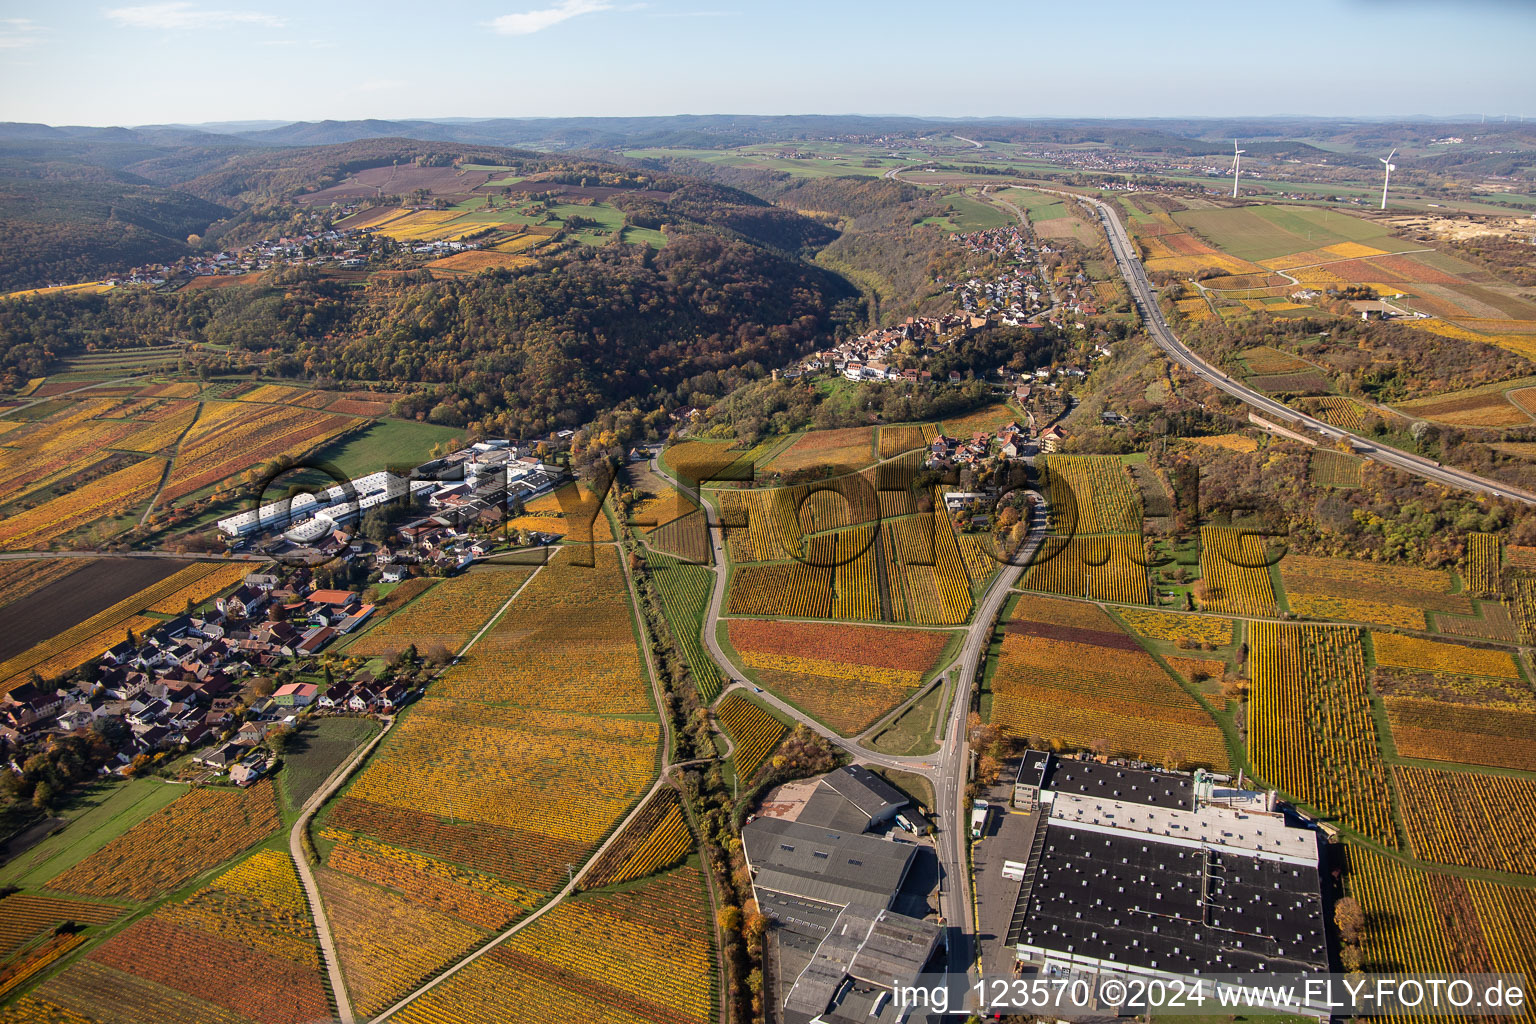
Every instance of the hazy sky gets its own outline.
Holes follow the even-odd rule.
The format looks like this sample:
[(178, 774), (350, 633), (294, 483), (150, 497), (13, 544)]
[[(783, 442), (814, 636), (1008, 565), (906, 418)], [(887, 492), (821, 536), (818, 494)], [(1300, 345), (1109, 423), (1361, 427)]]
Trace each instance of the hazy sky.
[(997, 2), (770, 0), (456, 0), (350, 3), (333, 0), (175, 0), (171, 2), (0, 0), (0, 120), (91, 125), (274, 119), (773, 113), (1065, 116), (1155, 116), (1273, 114), (1380, 115), (1479, 113), (1536, 114), (1536, 5), (1529, 0), (1297, 0), (1287, 3), (1158, 3), (1151, 0), (1001, 0)]

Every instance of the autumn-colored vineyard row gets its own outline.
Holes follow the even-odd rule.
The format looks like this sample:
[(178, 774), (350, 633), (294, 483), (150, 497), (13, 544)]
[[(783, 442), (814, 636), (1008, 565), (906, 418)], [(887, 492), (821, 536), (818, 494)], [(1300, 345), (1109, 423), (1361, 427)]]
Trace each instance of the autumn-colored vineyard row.
[(783, 723), (761, 707), (738, 692), (732, 692), (723, 699), (717, 709), (717, 718), (726, 727), (735, 745), (733, 757), (738, 777), (749, 780), (771, 751), (776, 747), (787, 731)]
[(1389, 696), (1383, 700), (1397, 753), (1401, 756), (1536, 771), (1536, 713), (1503, 707), (1464, 706), (1431, 699)]
[(632, 881), (677, 864), (694, 846), (676, 790), (669, 787), (660, 790), (650, 799), (620, 837), (593, 863), (582, 883), (588, 889)]
[(1373, 632), (1371, 636), (1377, 665), (1421, 671), (1441, 672), (1509, 679), (1520, 679), (1520, 669), (1508, 651), (1482, 649), (1401, 634)]
[(0, 1015), (7, 1022), (149, 1020), (196, 1024), (248, 1021), (257, 1024), (309, 1024), (330, 1014), (330, 1003), (322, 980), (315, 934), (291, 860), (286, 853), (268, 848), (230, 869), (180, 903), (167, 904), (56, 974)]
[[(1075, 748), (1132, 756), (1160, 764), (1225, 768), (1229, 760), (1222, 735), (1207, 711), (1138, 646), (1100, 612), (1101, 622), (1085, 617), (1089, 627), (1020, 618), (1008, 624), (993, 679), (992, 721), (1014, 736)], [(1020, 601), (1016, 614), (1025, 616), (1035, 606), (1027, 596)], [(1053, 618), (1078, 616), (1055, 614), (1047, 607), (1045, 613)]]
[(1225, 646), (1233, 641), (1234, 620), (1218, 617), (1175, 613), (1146, 608), (1126, 607), (1117, 610), (1118, 614), (1137, 632), (1145, 637), (1177, 643)]
[(1062, 536), (1107, 533), (1140, 533), (1142, 529), (1143, 506), (1139, 489), (1128, 477), (1123, 462), (1116, 456), (1088, 456), (1050, 455), (1043, 459), (1049, 484), (1053, 529)]
[(712, 935), (702, 876), (697, 867), (683, 866), (636, 887), (580, 895), (564, 902), (399, 1013), (400, 1024), (477, 1024), (489, 1020), (518, 1024), (546, 1024), (551, 1021), (573, 1020), (573, 1007), (580, 1018), (627, 1024), (703, 1024), (712, 1019), (715, 998)]
[(701, 637), (716, 577), (708, 567), (684, 562), (652, 554), (650, 561), (653, 580), (661, 597), (663, 608), (681, 648), (691, 676), (702, 700), (708, 703), (719, 694), (722, 684), (719, 668), (704, 646)]
[(729, 624), (730, 641), (742, 659), (766, 687), (847, 736), (861, 732), (908, 696), (936, 665), (952, 634), (940, 631), (734, 619)]
[(65, 494), (0, 519), (0, 549), (28, 549), (41, 547), (60, 537), (97, 520), (110, 517), (138, 507), (153, 494), (164, 473), (165, 461), (151, 457), (74, 487)]
[(1502, 591), (1502, 543), (1499, 535), (1486, 533), (1473, 533), (1468, 536), (1467, 549), (1467, 564), (1468, 590), (1481, 597), (1494, 597)]
[(215, 562), (194, 562), (184, 568), (0, 664), (0, 692), (26, 681), (34, 671), (46, 678), (52, 678), (95, 658), (124, 638), (129, 629), (141, 634), (161, 621), (141, 616), (143, 610), (171, 599), (185, 590), (191, 592), (210, 577), (225, 577), (231, 567)]
[(1536, 806), (1536, 782), (1520, 778), (1397, 766), (1393, 772), (1402, 803), (1402, 814), (1413, 853), (1420, 859), (1455, 865), (1536, 875), (1536, 826), (1528, 810)]
[(1256, 772), (1269, 783), (1301, 801), (1343, 818), (1348, 824), (1382, 843), (1397, 845), (1391, 818), (1391, 796), (1377, 742), (1370, 707), (1364, 654), (1358, 629), (1255, 621), (1249, 625), (1251, 696), (1248, 717), (1248, 753)]
[(63, 922), (70, 921), (86, 925), (107, 923), (117, 918), (123, 911), (119, 907), (27, 893), (16, 893), (0, 899), (0, 958), (5, 957), (29, 940)]
[(302, 456), (363, 421), (348, 416), (319, 414), (301, 407), (256, 405), (240, 402), (205, 402), (201, 413), (183, 438), (161, 498), (170, 502), (258, 466), (265, 460), (282, 454)]
[(336, 945), (338, 959), (355, 1012), (368, 1018), (389, 1006), (444, 967), (483, 943), (492, 932), (469, 924), (409, 894), (366, 882), (326, 866), (314, 872)]
[[(531, 715), (521, 708), (462, 708), (459, 702), (430, 696), (420, 699), (393, 729), (348, 792), (353, 798), (479, 824), (516, 826), (571, 844), (587, 844), (599, 838), (647, 785), (654, 772), (659, 729), (654, 721), (546, 712)], [(572, 814), (569, 806), (581, 799), (584, 812)]]
[(1020, 586), (1025, 589), (1038, 590), (1067, 596), (1126, 603), (1149, 604), (1151, 597), (1144, 560), (1142, 538), (1138, 533), (1087, 537), (1047, 538), (1037, 551), (1033, 561), (1021, 577)]
[[(1366, 923), (1361, 936), (1362, 969), (1368, 972), (1439, 974), (1468, 972), (1524, 974), (1529, 979), (1536, 971), (1536, 947), (1529, 940), (1536, 932), (1536, 890), (1416, 870), (1362, 847), (1350, 846), (1347, 888), (1364, 910)], [(1532, 1021), (1536, 1016), (1528, 1005), (1507, 1020)]]
[(433, 584), (429, 590), (375, 625), (347, 648), (347, 654), (368, 657), (398, 653), (413, 643), (423, 652), (438, 644), (455, 654), (492, 614), (496, 612), (528, 578), (532, 569), (513, 567), (488, 566)]
[(501, 882), (489, 875), (368, 838), (326, 828), (321, 836), (334, 844), (327, 860), (328, 866), (368, 882), (394, 889), (421, 905), (479, 927), (496, 930), (505, 927), (538, 901), (538, 893)]
[(1233, 527), (1203, 526), (1200, 531), (1202, 548), (1200, 562), (1202, 580), (1205, 590), (1203, 605), (1206, 610), (1238, 615), (1270, 615), (1276, 611), (1276, 600), (1263, 538)]
[(518, 599), (479, 640), (464, 662), (449, 670), (434, 686), (434, 694), (445, 698), (546, 709), (623, 714), (646, 714), (654, 711), (647, 674), (639, 654), (628, 590), (617, 552), (610, 546), (593, 547), (594, 566), (579, 565), (578, 552), (566, 548), (525, 585)]
[(54, 890), (90, 896), (145, 900), (168, 893), (275, 831), (281, 825), (272, 782), (264, 779), (247, 789), (193, 788), (47, 883)]

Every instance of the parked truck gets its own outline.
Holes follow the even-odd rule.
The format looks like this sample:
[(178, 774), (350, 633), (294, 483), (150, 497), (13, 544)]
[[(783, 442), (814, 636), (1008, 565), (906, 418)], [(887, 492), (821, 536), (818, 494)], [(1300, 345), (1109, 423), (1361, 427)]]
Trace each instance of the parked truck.
[(990, 808), (987, 802), (981, 799), (974, 799), (971, 817), (971, 835), (973, 839), (980, 839), (984, 834), (990, 812)]

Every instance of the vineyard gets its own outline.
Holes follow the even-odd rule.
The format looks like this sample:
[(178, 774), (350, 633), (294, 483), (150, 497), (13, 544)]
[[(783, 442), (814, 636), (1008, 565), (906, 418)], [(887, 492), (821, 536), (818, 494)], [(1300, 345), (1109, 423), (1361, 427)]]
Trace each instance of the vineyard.
[(667, 787), (659, 790), (643, 807), (639, 814), (611, 846), (593, 861), (582, 882), (583, 888), (592, 889), (631, 881), (675, 865), (687, 855), (694, 845), (676, 789)]
[[(1132, 757), (1170, 766), (1190, 767), (1200, 765), (1225, 770), (1229, 761), (1224, 739), (1208, 712), (1132, 639), (1105, 617), (1102, 626), (1085, 617), (1085, 626), (1017, 617), (1007, 625), (992, 682), (991, 721), (1010, 735), (1042, 743)], [(1015, 615), (1023, 615), (1029, 598), (1022, 599)]]
[(1249, 623), (1251, 695), (1248, 716), (1248, 751), (1255, 770), (1264, 780), (1298, 800), (1340, 817), (1363, 833), (1392, 847), (1397, 844), (1391, 817), (1391, 797), (1374, 730), (1361, 637), (1357, 630), (1343, 627), (1306, 626), (1269, 622)]
[(1270, 615), (1276, 611), (1276, 598), (1268, 566), (1269, 561), (1264, 538), (1232, 527), (1202, 526), (1200, 565), (1205, 594), (1201, 603), (1205, 610), (1236, 615)]
[[(317, 945), (309, 911), (288, 854), (265, 849), (225, 872), (181, 902), (168, 904), (114, 937), (40, 986), (14, 1008), (19, 1013), (34, 1005), (54, 1005), (104, 1021), (117, 1019), (215, 1021), (233, 1018), (265, 1024), (306, 1024), (329, 1015), (329, 1001), (321, 976)], [(112, 989), (112, 998), (99, 1002), (104, 988)], [(110, 1006), (114, 1012), (108, 1017), (99, 1016)]]
[[(24, 983), (78, 946), (94, 938), (96, 930), (88, 926), (104, 926), (114, 921), (124, 911), (117, 907), (31, 894), (19, 893), (0, 898), (0, 998)], [(73, 930), (55, 932), (56, 927), (73, 921)]]
[(1314, 484), (1322, 487), (1345, 488), (1356, 488), (1361, 486), (1361, 472), (1364, 460), (1334, 450), (1319, 448), (1311, 452), (1309, 459), (1309, 477)]
[(722, 700), (717, 709), (718, 720), (725, 726), (735, 744), (733, 758), (738, 778), (749, 780), (787, 732), (782, 722), (739, 692), (732, 692)]
[(1397, 753), (1403, 757), (1484, 765), (1536, 772), (1536, 713), (1500, 707), (1475, 707), (1407, 697), (1387, 697), (1383, 700)]
[(150, 606), (148, 611), (170, 615), (179, 615), (185, 613), (188, 607), (199, 605), (210, 598), (234, 586), (250, 573), (252, 567), (246, 563), (223, 564), (209, 563), (199, 563), (199, 567), (207, 570), (201, 578), (190, 580), (183, 586)]
[(1151, 597), (1140, 534), (1120, 534), (1089, 537), (1047, 538), (1037, 551), (1019, 584), (1021, 588), (1095, 600), (1149, 605)]
[(336, 946), (338, 959), (348, 991), (360, 1018), (371, 1017), (483, 942), (490, 934), (426, 906), (420, 901), (379, 886), (368, 884), (329, 868), (319, 868), (315, 873)]
[[(1536, 931), (1536, 890), (1418, 871), (1367, 849), (1350, 845), (1347, 887), (1365, 912), (1366, 926), (1362, 935), (1363, 970), (1373, 972), (1416, 973), (1481, 972), (1516, 973), (1531, 977), (1536, 970), (1536, 948), (1528, 940)], [(1530, 1020), (1529, 1008), (1511, 1020)]]
[(700, 510), (675, 519), (647, 533), (648, 544), (656, 550), (698, 565), (707, 565), (712, 563), (712, 552), (706, 515)]
[(161, 481), (165, 464), (160, 458), (148, 458), (75, 487), (66, 493), (24, 511), (16, 512), (0, 520), (0, 550), (44, 547), (57, 538), (98, 520), (113, 517), (139, 507), (151, 497)]
[(1143, 511), (1140, 490), (1128, 475), (1122, 462), (1117, 456), (1083, 456), (1051, 455), (1046, 458), (1045, 474), (1048, 478), (1053, 530), (1063, 536), (1106, 533), (1141, 534)]
[(401, 1011), (395, 1019), (401, 1024), (477, 1024), (492, 1020), (509, 1024), (546, 1024), (556, 1021), (598, 1020), (621, 1024), (707, 1024), (715, 1018), (714, 956), (709, 906), (700, 870), (689, 864), (622, 891), (589, 892), (569, 899)]
[(928, 445), (936, 435), (936, 429), (931, 426), (910, 425), (880, 426), (878, 436), (878, 450), (881, 458), (889, 458)]
[(651, 570), (651, 577), (661, 598), (664, 611), (681, 648), (691, 676), (702, 700), (707, 704), (720, 693), (722, 682), (718, 667), (703, 645), (702, 630), (710, 602), (716, 575), (706, 566), (685, 563), (654, 553), (648, 560)]
[(839, 429), (809, 431), (775, 456), (761, 470), (768, 473), (786, 474), (804, 470), (843, 469), (858, 469), (873, 462), (874, 440), (872, 427), (852, 427)]
[(894, 706), (905, 700), (934, 668), (952, 636), (949, 632), (735, 619), (728, 624), (730, 643), (764, 686), (845, 735), (855, 735), (870, 726)]
[(1518, 630), (1521, 642), (1527, 644), (1536, 644), (1536, 577), (1521, 574), (1511, 576), (1509, 584), (1514, 622)]
[(1376, 662), (1380, 666), (1438, 672), (1484, 676), (1513, 680), (1521, 678), (1519, 668), (1512, 654), (1506, 651), (1484, 649), (1393, 633), (1372, 632), (1371, 636)]
[(321, 414), (301, 406), (256, 405), (244, 402), (205, 402), (200, 415), (182, 440), (161, 498), (171, 502), (260, 465), (263, 461), (281, 455), (299, 458), (365, 421), (350, 416)]
[(981, 408), (958, 418), (945, 420), (941, 425), (943, 434), (955, 437), (967, 438), (978, 432), (994, 432), (1003, 428), (1015, 419), (1015, 412), (1006, 404), (998, 403)]
[(528, 579), (533, 569), (485, 566), (437, 583), (362, 635), (346, 648), (347, 654), (365, 657), (393, 656), (413, 643), (422, 652), (439, 645), (456, 654), (480, 628)]
[[(963, 623), (971, 611), (971, 581), (957, 538), (945, 517), (923, 514), (885, 520), (878, 525), (857, 525), (803, 539), (803, 561), (739, 566), (733, 573), (727, 609), (731, 615), (786, 616), (851, 620), (882, 620), (944, 625)], [(755, 557), (763, 540), (742, 539), (744, 533), (758, 528), (739, 526), (729, 530), (733, 560)], [(744, 509), (722, 501), (722, 509)], [(790, 520), (785, 531), (792, 532), (799, 528)], [(760, 523), (763, 517), (753, 514), (750, 523)]]
[(16, 893), (0, 898), (0, 958), (8, 957), (30, 940), (66, 921), (71, 921), (85, 925), (99, 925), (111, 922), (123, 913), (123, 908), (107, 905), (27, 893)]
[[(564, 876), (565, 863), (577, 863), (648, 787), (654, 774), (660, 730), (654, 721), (473, 705), (430, 696), (423, 698), (392, 728), (327, 824), (426, 853), (443, 860), (461, 862), (525, 888), (542, 890)], [(434, 820), (486, 835), (484, 855), (465, 860), (430, 838), (399, 834), (387, 810), (378, 815), (374, 808), (404, 811), (405, 822)], [(505, 862), (496, 852), (497, 836), (509, 840), (515, 852)]]
[(1326, 558), (1289, 554), (1280, 561), (1281, 577), (1292, 612), (1311, 618), (1348, 621), (1419, 630), (1426, 629), (1426, 612), (1468, 615), (1473, 609), (1466, 595), (1450, 593), (1452, 580), (1444, 571), (1389, 566), (1340, 558)]
[(1226, 646), (1232, 643), (1235, 623), (1230, 619), (1190, 614), (1180, 614), (1145, 608), (1126, 607), (1117, 609), (1117, 613), (1138, 633), (1151, 639), (1162, 640), (1185, 646), (1194, 645)]
[(1497, 534), (1481, 533), (1471, 533), (1468, 537), (1466, 558), (1468, 589), (1474, 594), (1481, 597), (1496, 597), (1502, 590), (1501, 568), (1502, 556), (1501, 539)]
[(1536, 829), (1527, 810), (1536, 806), (1536, 782), (1520, 778), (1397, 766), (1394, 774), (1411, 849), (1417, 858), (1451, 865), (1536, 875)]
[(81, 895), (143, 901), (171, 892), (276, 831), (280, 823), (272, 781), (263, 780), (244, 790), (194, 788), (47, 883), (50, 889)]
[(444, 913), (475, 926), (495, 930), (504, 928), (539, 900), (536, 893), (500, 882), (492, 876), (404, 849), (333, 829), (324, 829), (320, 835), (332, 844), (326, 865), (361, 880), (396, 890), (410, 899), (434, 911)]
[(434, 686), (434, 694), (447, 698), (557, 710), (620, 714), (648, 714), (654, 711), (647, 674), (638, 650), (627, 586), (617, 551), (608, 545), (592, 549), (596, 565), (585, 568), (567, 549), (536, 573), (517, 600), (481, 638), (464, 661), (450, 669)]
[(77, 570), (94, 564), (95, 559), (58, 559), (41, 558), (0, 562), (0, 607), (33, 593), (61, 579)]

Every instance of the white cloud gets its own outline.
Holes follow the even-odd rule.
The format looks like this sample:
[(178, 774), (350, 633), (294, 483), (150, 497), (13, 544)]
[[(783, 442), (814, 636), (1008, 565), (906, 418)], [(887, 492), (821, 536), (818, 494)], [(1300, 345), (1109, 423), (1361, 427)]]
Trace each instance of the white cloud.
[(561, 0), (554, 6), (542, 9), (505, 15), (493, 19), (490, 24), (498, 33), (506, 35), (526, 35), (541, 31), (574, 17), (614, 9), (614, 4), (601, 0)]
[(286, 19), (258, 12), (199, 8), (191, 2), (167, 2), (111, 9), (106, 11), (107, 17), (127, 27), (166, 30), (182, 30), (226, 27), (236, 25), (252, 25), (274, 28), (286, 26)]
[(17, 49), (29, 46), (37, 42), (42, 28), (30, 19), (22, 18), (0, 19), (0, 49)]

